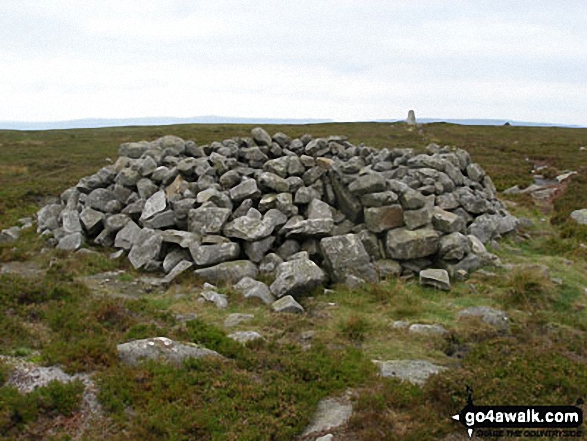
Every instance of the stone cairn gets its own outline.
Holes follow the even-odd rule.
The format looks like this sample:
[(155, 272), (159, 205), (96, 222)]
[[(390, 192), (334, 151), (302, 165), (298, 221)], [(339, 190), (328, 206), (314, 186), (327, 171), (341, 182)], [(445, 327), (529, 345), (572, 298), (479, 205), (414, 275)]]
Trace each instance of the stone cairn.
[[(326, 282), (354, 285), (386, 277), (442, 270), (452, 278), (463, 276), (496, 258), (487, 252), (483, 244), (514, 230), (517, 222), (499, 201), (492, 181), (465, 150), (429, 145), (424, 154), (416, 154), (413, 149), (387, 148), (379, 150), (362, 145), (353, 145), (343, 137), (314, 138), (307, 134), (295, 140), (280, 132), (271, 137), (264, 129), (254, 128), (250, 138), (235, 138), (200, 146), (171, 135), (156, 140), (120, 144), (118, 161), (85, 178), (61, 195), (60, 203), (48, 204), (37, 213), (38, 231), (61, 250), (77, 250), (87, 241), (127, 253), (132, 266), (149, 271), (164, 271), (166, 283), (189, 268), (208, 283), (235, 283), (246, 291), (259, 289), (258, 274), (272, 274), (276, 280), (259, 296), (269, 303), (276, 297), (301, 295)], [(442, 289), (442, 281), (432, 284)]]

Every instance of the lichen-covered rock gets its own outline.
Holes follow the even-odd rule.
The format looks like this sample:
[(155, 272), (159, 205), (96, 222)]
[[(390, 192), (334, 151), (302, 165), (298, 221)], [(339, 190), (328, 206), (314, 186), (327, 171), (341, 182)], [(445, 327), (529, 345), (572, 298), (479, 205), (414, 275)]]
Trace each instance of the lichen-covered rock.
[(416, 259), (429, 256), (434, 254), (438, 251), (439, 245), (439, 233), (430, 228), (424, 228), (412, 231), (405, 228), (400, 228), (388, 231), (386, 238), (386, 250), (389, 257), (393, 259), (405, 260)]
[(312, 261), (308, 260), (299, 259), (280, 264), (277, 268), (275, 281), (271, 284), (270, 289), (273, 294), (279, 298), (290, 295), (294, 297), (306, 294), (313, 289), (326, 281), (326, 275), (322, 269)]
[(320, 241), (320, 247), (324, 262), (333, 281), (335, 282), (344, 283), (349, 275), (352, 275), (370, 282), (375, 282), (378, 280), (377, 273), (361, 241), (357, 235), (353, 234), (349, 234), (342, 236), (337, 236), (325, 238)]
[(441, 290), (450, 291), (451, 286), (449, 276), (447, 271), (443, 269), (428, 269), (420, 271), (419, 276), (419, 280), (421, 285), (426, 286), (430, 286)]
[(304, 311), (303, 307), (290, 295), (285, 295), (287, 296), (282, 297), (271, 304), (271, 309), (276, 312), (281, 313), (289, 313), (302, 314)]
[(212, 283), (230, 283), (235, 284), (245, 277), (256, 278), (259, 272), (257, 266), (252, 262), (245, 260), (234, 260), (236, 261), (225, 262), (211, 267), (199, 269), (195, 271), (195, 275), (199, 277), (203, 280)]
[(123, 364), (134, 366), (144, 361), (165, 361), (175, 365), (180, 366), (182, 362), (189, 358), (201, 358), (208, 357), (223, 358), (220, 354), (216, 352), (192, 343), (186, 343), (176, 342), (165, 337), (155, 337), (123, 343), (117, 346), (118, 355), (120, 360)]
[(249, 277), (245, 277), (238, 282), (234, 287), (234, 289), (242, 294), (246, 298), (258, 298), (262, 300), (265, 304), (271, 304), (275, 299), (270, 290), (268, 286), (264, 283), (253, 279)]

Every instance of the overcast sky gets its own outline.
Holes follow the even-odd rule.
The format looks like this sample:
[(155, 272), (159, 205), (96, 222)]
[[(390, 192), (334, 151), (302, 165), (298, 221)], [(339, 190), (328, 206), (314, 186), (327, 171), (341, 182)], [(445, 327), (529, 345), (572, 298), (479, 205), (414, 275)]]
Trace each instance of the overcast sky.
[(452, 1), (403, 0), (99, 0), (0, 0), (0, 120), (25, 121), (49, 121), (95, 117), (106, 118), (163, 116), (186, 117), (205, 115), (280, 118), (324, 118), (344, 121), (405, 118), (410, 108), (420, 117), (465, 118), (491, 118), (587, 125), (587, 5), (584, 0)]

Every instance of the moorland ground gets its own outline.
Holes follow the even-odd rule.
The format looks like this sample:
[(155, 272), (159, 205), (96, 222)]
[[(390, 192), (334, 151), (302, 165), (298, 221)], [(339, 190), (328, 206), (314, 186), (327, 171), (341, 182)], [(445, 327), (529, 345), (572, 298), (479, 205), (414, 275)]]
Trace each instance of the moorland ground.
[[(394, 279), (354, 289), (338, 286), (328, 295), (317, 289), (301, 300), (307, 314), (281, 316), (270, 313), (263, 304), (238, 297), (229, 285), (220, 288), (230, 299), (226, 311), (194, 301), (202, 282), (186, 274), (166, 290), (122, 297), (115, 292), (95, 293), (83, 278), (107, 271), (124, 270), (116, 277), (129, 284), (141, 277), (127, 262), (108, 259), (108, 250), (94, 248), (98, 253), (72, 254), (49, 248), (33, 229), (26, 230), (15, 244), (0, 245), (0, 263), (21, 262), (36, 271), (0, 275), (0, 354), (46, 365), (61, 365), (69, 373), (92, 372), (103, 414), (81, 416), (81, 383), (53, 384), (24, 396), (6, 383), (11, 367), (0, 361), (0, 436), (4, 439), (147, 439), (282, 440), (295, 439), (307, 425), (320, 399), (353, 390), (354, 413), (348, 424), (337, 431), (338, 440), (435, 440), (461, 436), (465, 430), (449, 418), (466, 403), (466, 385), (473, 387), (477, 404), (573, 404), (587, 392), (587, 273), (587, 228), (569, 219), (570, 211), (587, 207), (587, 149), (587, 129), (467, 126), (430, 124), (409, 132), (404, 124), (338, 123), (301, 126), (265, 126), (270, 133), (281, 131), (294, 138), (308, 132), (314, 136), (345, 135), (352, 142), (378, 147), (410, 147), (421, 150), (431, 142), (465, 148), (493, 179), (498, 190), (531, 184), (535, 165), (547, 165), (540, 173), (552, 177), (565, 170), (576, 171), (549, 203), (537, 206), (529, 195), (503, 196), (512, 214), (529, 219), (518, 232), (491, 249), (504, 263), (548, 265), (549, 276), (535, 267), (509, 271), (497, 267), (454, 284), (450, 293), (420, 287), (417, 282)], [(251, 125), (181, 125), (171, 126), (39, 131), (0, 131), (0, 228), (9, 228), (20, 218), (34, 214), (42, 203), (106, 164), (105, 157), (115, 159), (120, 142), (150, 140), (170, 133), (202, 144), (250, 133)], [(225, 355), (229, 362), (197, 360), (176, 368), (154, 362), (131, 368), (118, 363), (116, 344), (156, 335), (200, 343)], [(371, 359), (424, 359), (450, 368), (420, 386), (378, 376)], [(485, 305), (504, 310), (510, 319), (510, 332), (502, 333), (480, 321), (459, 319), (456, 314), (465, 307)], [(232, 330), (255, 329), (266, 339), (244, 346), (229, 339), (222, 322), (232, 312), (251, 313), (255, 319)], [(391, 326), (395, 320), (443, 325), (450, 332), (442, 337), (416, 336)], [(177, 321), (176, 314), (196, 314), (194, 321)]]

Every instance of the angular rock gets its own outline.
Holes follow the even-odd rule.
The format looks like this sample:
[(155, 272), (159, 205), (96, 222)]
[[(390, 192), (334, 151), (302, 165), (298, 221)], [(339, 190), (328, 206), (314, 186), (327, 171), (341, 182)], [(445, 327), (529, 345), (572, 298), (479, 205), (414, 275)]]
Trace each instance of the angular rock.
[(258, 268), (254, 263), (244, 260), (240, 260), (236, 261), (233, 261), (221, 263), (212, 267), (204, 268), (196, 270), (195, 275), (211, 283), (230, 283), (235, 284), (245, 277), (256, 278), (258, 274)]
[(424, 208), (413, 210), (408, 210), (404, 211), (403, 220), (406, 228), (410, 230), (414, 230), (421, 227), (425, 226), (431, 222), (432, 216), (432, 210), (427, 207), (422, 207)]
[(405, 260), (421, 258), (435, 254), (438, 250), (439, 244), (439, 234), (431, 228), (424, 228), (412, 231), (404, 228), (399, 228), (388, 231), (386, 238), (386, 250), (389, 257), (393, 259)]
[(353, 234), (349, 234), (342, 236), (337, 236), (325, 238), (320, 241), (320, 247), (324, 262), (333, 281), (336, 282), (345, 282), (347, 276), (352, 275), (370, 282), (375, 282), (378, 280), (377, 273), (361, 241), (357, 235)]
[(249, 277), (245, 277), (238, 282), (234, 287), (234, 289), (242, 294), (246, 298), (258, 298), (262, 300), (265, 304), (271, 304), (275, 299), (271, 293), (268, 286), (262, 282), (253, 279)]
[(201, 267), (206, 267), (231, 260), (235, 260), (240, 254), (240, 244), (231, 242), (227, 243), (212, 245), (201, 245), (196, 243), (191, 245), (189, 249), (195, 264)]
[(257, 183), (254, 179), (248, 179), (230, 189), (229, 194), (230, 198), (235, 202), (239, 202), (245, 199), (254, 198), (258, 198), (261, 194), (258, 188)]
[(389, 205), (389, 206), (365, 208), (364, 212), (365, 222), (369, 231), (376, 233), (380, 233), (387, 230), (400, 227), (404, 224), (404, 211), (400, 205)]
[(156, 214), (165, 210), (167, 206), (165, 191), (161, 190), (152, 195), (146, 202), (140, 220), (146, 220), (150, 218)]
[(59, 240), (57, 247), (59, 249), (69, 251), (74, 251), (80, 248), (84, 242), (84, 238), (81, 232), (74, 233), (68, 234)]
[(276, 239), (273, 235), (266, 238), (258, 241), (252, 242), (245, 242), (244, 247), (245, 253), (250, 260), (255, 263), (261, 262), (267, 253), (271, 248)]
[(301, 314), (305, 312), (303, 308), (291, 295), (287, 295), (272, 303), (271, 307), (274, 312), (283, 313), (292, 313)]
[(260, 175), (258, 180), (261, 187), (270, 191), (273, 191), (277, 193), (283, 193), (289, 191), (289, 186), (286, 180), (273, 173), (265, 172)]
[(385, 178), (381, 175), (377, 173), (371, 173), (359, 177), (354, 180), (349, 186), (349, 190), (355, 195), (359, 196), (364, 195), (369, 193), (373, 193), (382, 192), (386, 190), (386, 183)]
[(47, 230), (53, 230), (59, 227), (59, 216), (63, 208), (60, 204), (48, 204), (37, 213), (38, 233)]
[(223, 229), (223, 233), (226, 237), (239, 239), (251, 242), (257, 241), (265, 238), (271, 235), (274, 229), (273, 224), (267, 221), (252, 217), (248, 216), (241, 216), (226, 224)]
[(133, 245), (128, 256), (129, 260), (135, 269), (141, 268), (151, 261), (157, 260), (158, 257), (161, 251), (162, 237), (161, 233), (153, 230), (145, 228), (139, 233), (137, 240)]
[(374, 207), (378, 207), (396, 204), (398, 201), (398, 196), (394, 192), (390, 191), (383, 191), (383, 192), (363, 194), (360, 199), (361, 203), (365, 208)]
[(202, 207), (195, 209), (191, 209), (188, 214), (188, 231), (201, 234), (216, 234), (220, 232), (231, 214), (231, 210), (227, 208), (209, 207)]
[(446, 233), (452, 233), (462, 231), (464, 231), (465, 227), (465, 223), (464, 219), (453, 213), (437, 208), (435, 208), (432, 217), (432, 223), (435, 229), (441, 232)]
[(313, 262), (309, 260), (294, 260), (289, 262), (285, 262), (279, 265), (277, 269), (275, 281), (271, 284), (270, 289), (275, 296), (279, 298), (290, 295), (295, 297), (305, 294), (325, 282), (326, 278), (325, 272)]
[(379, 277), (383, 279), (393, 277), (398, 277), (401, 275), (402, 269), (401, 265), (397, 261), (386, 259), (382, 260), (374, 261), (374, 265)]
[(175, 280), (178, 276), (192, 267), (193, 263), (187, 260), (183, 260), (173, 267), (173, 268), (162, 280), (162, 284), (168, 284)]
[(220, 309), (224, 309), (228, 307), (228, 300), (226, 295), (220, 294), (210, 289), (206, 289), (200, 293), (200, 297), (204, 300), (215, 304), (216, 307)]
[(101, 212), (108, 212), (107, 206), (109, 202), (116, 200), (115, 194), (111, 191), (103, 188), (99, 188), (92, 191), (88, 196), (85, 203), (86, 207), (94, 209)]
[(179, 263), (184, 260), (191, 261), (191, 256), (188, 250), (179, 248), (167, 253), (163, 261), (163, 268), (166, 273), (168, 273)]
[(272, 144), (272, 140), (270, 135), (263, 129), (259, 127), (258, 127), (251, 130), (251, 135), (256, 144), (260, 146), (269, 146)]
[(400, 195), (399, 199), (402, 207), (406, 210), (414, 210), (422, 208), (426, 205), (426, 198), (419, 192), (415, 190), (409, 189)]
[(126, 250), (130, 250), (134, 245), (138, 243), (141, 237), (141, 228), (132, 221), (130, 221), (117, 233), (115, 238), (114, 245), (117, 248), (121, 248)]

